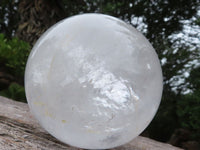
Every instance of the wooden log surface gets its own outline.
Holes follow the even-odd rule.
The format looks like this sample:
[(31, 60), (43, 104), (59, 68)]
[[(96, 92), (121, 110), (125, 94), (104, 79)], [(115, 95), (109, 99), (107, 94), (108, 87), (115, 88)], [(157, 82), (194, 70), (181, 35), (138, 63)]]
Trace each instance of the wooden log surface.
[[(14, 101), (0, 96), (0, 150), (81, 150), (81, 149), (69, 146), (59, 141), (46, 132), (38, 123), (29, 111), (28, 105), (24, 103)], [(182, 150), (169, 144), (158, 142), (154, 140), (144, 137), (139, 136), (127, 144), (113, 149), (111, 150)]]

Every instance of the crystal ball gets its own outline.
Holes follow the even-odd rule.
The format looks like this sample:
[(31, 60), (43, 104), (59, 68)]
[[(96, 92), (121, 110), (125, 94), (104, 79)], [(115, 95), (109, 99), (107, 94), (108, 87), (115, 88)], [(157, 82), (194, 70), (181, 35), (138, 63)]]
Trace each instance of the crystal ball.
[(162, 92), (162, 73), (160, 63), (156, 52), (146, 38), (138, 31), (135, 28), (119, 19), (111, 16), (100, 14), (82, 14), (65, 19), (59, 22), (46, 31), (39, 39), (34, 46), (29, 56), (25, 72), (25, 87), (28, 104), (31, 111), (42, 127), (59, 140), (73, 146), (88, 149), (104, 149), (116, 147), (126, 143), (130, 141), (140, 134), (150, 123), (156, 112), (160, 103)]

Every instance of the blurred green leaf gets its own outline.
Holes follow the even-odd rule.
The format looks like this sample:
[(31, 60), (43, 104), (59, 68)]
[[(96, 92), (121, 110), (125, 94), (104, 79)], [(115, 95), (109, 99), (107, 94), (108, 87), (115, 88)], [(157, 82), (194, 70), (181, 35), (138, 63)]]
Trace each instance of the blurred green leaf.
[(17, 100), (22, 102), (26, 102), (25, 90), (24, 87), (16, 83), (12, 83), (9, 87), (10, 88), (0, 91), (0, 95), (6, 97)]

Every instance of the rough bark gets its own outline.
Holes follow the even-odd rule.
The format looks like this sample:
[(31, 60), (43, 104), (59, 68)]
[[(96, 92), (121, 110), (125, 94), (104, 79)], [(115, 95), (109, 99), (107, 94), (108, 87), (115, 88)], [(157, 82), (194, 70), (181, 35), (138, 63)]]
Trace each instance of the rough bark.
[(20, 0), (19, 3), (18, 11), (20, 18), (20, 19), (17, 30), (15, 35), (22, 40), (26, 41), (27, 42), (32, 45), (33, 45), (43, 32), (45, 31), (51, 26), (60, 20), (63, 19), (65, 14), (63, 6), (62, 1), (58, 0)]
[[(43, 129), (42, 129), (38, 123), (34, 118), (29, 111), (28, 105), (24, 103), (18, 102), (2, 97), (0, 97), (0, 150), (19, 150), (17, 149), (24, 150), (80, 150), (80, 149), (72, 147), (61, 142), (56, 139), (50, 135)], [(148, 138), (139, 136), (129, 143), (117, 148), (111, 150), (181, 150), (181, 149), (165, 143), (158, 142)]]

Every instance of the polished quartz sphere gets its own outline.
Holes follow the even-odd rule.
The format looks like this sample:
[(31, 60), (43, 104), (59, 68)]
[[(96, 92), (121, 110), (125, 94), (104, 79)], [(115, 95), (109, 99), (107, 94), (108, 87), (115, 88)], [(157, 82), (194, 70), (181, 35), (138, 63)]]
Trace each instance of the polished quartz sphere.
[(65, 19), (59, 22), (46, 31), (37, 42), (33, 48), (28, 59), (25, 74), (25, 87), (28, 103), (31, 111), (42, 127), (59, 140), (72, 146), (89, 149), (105, 149), (115, 147), (127, 143), (140, 134), (148, 125), (154, 116), (158, 108), (161, 99), (162, 91), (162, 75), (160, 63), (156, 52), (146, 38), (132, 26), (116, 18), (107, 15), (99, 14), (82, 14)]

